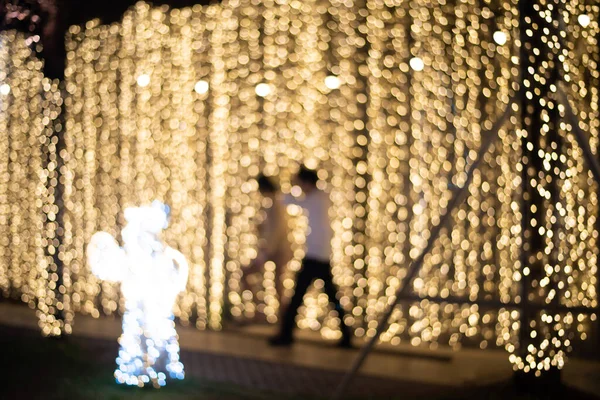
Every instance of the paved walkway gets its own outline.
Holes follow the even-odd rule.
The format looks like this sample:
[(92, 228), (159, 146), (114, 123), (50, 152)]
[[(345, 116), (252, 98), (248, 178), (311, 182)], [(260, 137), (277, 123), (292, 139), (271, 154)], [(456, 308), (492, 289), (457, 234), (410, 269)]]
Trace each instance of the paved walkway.
[[(183, 362), (188, 376), (289, 394), (330, 395), (356, 356), (359, 350), (343, 350), (321, 340), (312, 332), (299, 332), (297, 344), (289, 348), (272, 348), (267, 345), (265, 337), (273, 333), (273, 327), (256, 325), (223, 332), (199, 331), (193, 328), (178, 327)], [(385, 396), (401, 392), (408, 398), (457, 391), (466, 386), (483, 385), (510, 379), (512, 371), (505, 352), (492, 350), (482, 351), (466, 349), (456, 352), (446, 349), (432, 351), (406, 346), (389, 346), (381, 345), (367, 360), (359, 376), (354, 382), (349, 392), (356, 396)], [(98, 319), (78, 315), (74, 327), (75, 338), (102, 339), (94, 341), (109, 352), (117, 348), (114, 342), (121, 333), (120, 319), (107, 317)], [(600, 396), (600, 364), (571, 360), (566, 366), (563, 376), (565, 383), (587, 392)], [(23, 328), (38, 329), (34, 312), (24, 306), (0, 302), (0, 324)]]

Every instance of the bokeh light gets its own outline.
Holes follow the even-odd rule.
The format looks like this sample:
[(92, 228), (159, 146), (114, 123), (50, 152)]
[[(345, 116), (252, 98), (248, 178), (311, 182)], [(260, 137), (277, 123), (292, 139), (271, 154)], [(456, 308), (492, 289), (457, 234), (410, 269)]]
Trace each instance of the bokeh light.
[(327, 88), (332, 89), (332, 90), (337, 89), (340, 87), (341, 83), (338, 77), (333, 75), (328, 75), (325, 79), (325, 84)]
[(493, 33), (493, 38), (496, 43), (501, 46), (505, 45), (508, 39), (506, 33), (502, 31), (497, 31)]
[(150, 83), (150, 76), (146, 74), (143, 74), (137, 77), (137, 84), (141, 87), (147, 87)]
[(1, 84), (0, 87), (0, 94), (3, 95), (7, 95), (9, 94), (11, 90), (10, 85), (6, 84)]
[(586, 28), (590, 25), (591, 21), (590, 16), (586, 14), (582, 14), (578, 16), (578, 21), (581, 26), (585, 28)]
[(269, 95), (270, 94), (272, 90), (270, 85), (265, 83), (261, 83), (257, 85), (255, 89), (256, 94), (261, 97), (265, 97)]
[(409, 62), (412, 69), (416, 71), (422, 71), (424, 68), (424, 64), (423, 60), (419, 57), (412, 57)]
[(209, 84), (208, 82), (204, 80), (201, 80), (197, 82), (194, 87), (195, 92), (199, 94), (204, 94), (208, 92), (209, 88)]

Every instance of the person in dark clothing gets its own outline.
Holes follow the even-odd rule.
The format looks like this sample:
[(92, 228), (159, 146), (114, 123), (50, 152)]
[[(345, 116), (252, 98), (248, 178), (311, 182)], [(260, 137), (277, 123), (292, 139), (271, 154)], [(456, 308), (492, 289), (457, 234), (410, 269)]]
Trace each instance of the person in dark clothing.
[(333, 234), (329, 218), (330, 199), (328, 195), (317, 188), (318, 176), (315, 171), (302, 165), (294, 181), (302, 190), (304, 198), (295, 198), (289, 195), (285, 199), (286, 203), (296, 204), (302, 207), (308, 215), (308, 234), (306, 240), (306, 254), (302, 262), (302, 266), (296, 277), (296, 285), (294, 294), (284, 314), (279, 334), (269, 340), (270, 344), (276, 346), (290, 346), (293, 341), (293, 332), (298, 309), (302, 304), (304, 295), (315, 279), (323, 279), (325, 292), (338, 313), (341, 323), (342, 339), (339, 343), (339, 347), (351, 348), (351, 331), (344, 321), (344, 310), (337, 297), (337, 288), (333, 282), (330, 262), (331, 250), (331, 242)]
[(294, 257), (289, 239), (289, 231), (287, 214), (285, 208), (278, 186), (269, 178), (264, 175), (260, 175), (257, 179), (259, 191), (261, 195), (263, 204), (262, 209), (262, 213), (264, 213), (264, 219), (258, 228), (258, 247), (257, 256), (248, 267), (244, 269), (244, 275), (242, 276), (241, 283), (243, 290), (251, 290), (251, 285), (248, 278), (253, 274), (264, 274), (264, 266), (266, 262), (271, 261), (275, 264), (275, 287), (280, 307), (280, 316), (285, 303), (282, 276), (284, 270), (289, 261)]

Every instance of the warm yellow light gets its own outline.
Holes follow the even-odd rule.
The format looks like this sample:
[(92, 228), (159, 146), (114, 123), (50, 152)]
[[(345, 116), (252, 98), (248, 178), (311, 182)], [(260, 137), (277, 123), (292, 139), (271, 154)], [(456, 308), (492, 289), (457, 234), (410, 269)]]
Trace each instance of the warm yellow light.
[(494, 41), (499, 45), (502, 46), (507, 43), (508, 38), (505, 32), (501, 31), (496, 31), (495, 33), (494, 31), (493, 37)]
[(0, 246), (0, 295), (17, 296), (35, 310), (38, 317), (38, 324), (44, 336), (57, 336), (71, 332), (72, 315), (70, 298), (67, 294), (71, 292), (69, 267), (59, 268), (56, 256), (63, 244), (59, 241), (57, 217), (58, 209), (57, 188), (59, 176), (57, 141), (57, 131), (63, 127), (56, 122), (61, 110), (63, 98), (59, 84), (44, 77), (43, 64), (28, 45), (26, 37), (14, 31), (0, 32), (0, 74), (4, 80), (7, 76), (11, 79), (0, 84), (0, 96), (10, 96), (10, 101), (2, 100), (0, 110), (0, 208), (0, 236), (7, 238)]
[(197, 82), (194, 87), (195, 92), (199, 94), (204, 94), (208, 92), (209, 88), (209, 84), (208, 82), (204, 80), (201, 80)]
[(591, 19), (589, 15), (587, 14), (580, 14), (578, 17), (578, 21), (581, 26), (585, 28), (589, 26), (591, 22)]
[(410, 59), (409, 63), (411, 68), (415, 71), (422, 71), (424, 68), (424, 64), (423, 60), (419, 57), (414, 57)]
[(332, 90), (337, 89), (340, 87), (340, 80), (337, 76), (333, 75), (330, 75), (325, 78), (325, 83), (326, 87)]
[[(484, 29), (493, 13), (488, 6), (469, 0), (448, 7), (421, 0), (399, 2), (392, 8), (383, 0), (330, 0), (326, 19), (319, 1), (284, 8), (264, 1), (240, 0), (229, 5), (165, 10), (139, 2), (118, 24), (72, 29), (67, 41), (68, 56), (64, 93), (45, 80), (43, 95), (38, 95), (42, 65), (6, 33), (9, 44), (0, 46), (0, 75), (7, 70), (11, 98), (0, 111), (0, 195), (0, 235), (16, 246), (0, 255), (0, 292), (17, 293), (38, 310), (44, 334), (69, 330), (68, 315), (75, 311), (97, 316), (122, 312), (124, 306), (117, 287), (96, 281), (83, 261), (85, 243), (96, 229), (118, 232), (121, 207), (160, 198), (172, 205), (175, 224), (165, 232), (165, 240), (190, 257), (190, 282), (174, 309), (180, 322), (220, 330), (224, 314), (239, 318), (260, 315), (270, 322), (277, 321), (279, 303), (275, 291), (275, 266), (268, 262), (255, 295), (240, 291), (240, 277), (258, 248), (256, 226), (262, 215), (254, 178), (261, 172), (280, 177), (282, 190), (302, 195), (289, 178), (299, 163), (319, 169), (319, 186), (327, 191), (333, 204), (329, 214), (334, 231), (332, 264), (349, 324), (360, 338), (374, 336), (379, 316), (402, 281), (405, 266), (419, 254), (449, 200), (450, 187), (463, 187), (466, 171), (481, 144), (481, 135), (514, 94), (521, 73), (531, 108), (543, 111), (532, 118), (512, 116), (474, 177), (464, 203), (454, 212), (454, 225), (439, 237), (411, 289), (415, 295), (522, 302), (519, 291), (527, 280), (533, 301), (597, 307), (598, 201), (597, 190), (555, 102), (544, 88), (551, 85), (549, 73), (559, 60), (570, 83), (573, 99), (583, 98), (578, 115), (593, 149), (600, 143), (596, 18), (580, 0), (564, 3), (567, 38), (556, 35), (554, 14), (546, 1), (531, 19), (519, 18), (519, 0), (507, 0), (495, 10), (499, 33)], [(381, 339), (393, 343), (459, 346), (464, 339), (477, 340), (481, 347), (505, 346), (516, 369), (537, 368), (546, 360), (560, 366), (575, 339), (587, 336), (586, 320), (545, 313), (530, 318), (532, 347), (519, 348), (519, 310), (481, 310), (465, 303), (416, 302), (399, 305)], [(319, 290), (308, 292), (297, 323), (330, 339), (340, 334), (325, 297)], [(295, 256), (282, 276), (287, 295), (293, 291), (293, 276), (301, 267), (306, 215), (291, 207), (290, 234)], [(543, 46), (527, 48), (531, 67), (521, 71), (519, 41), (503, 46), (519, 28), (526, 35), (539, 34)], [(543, 238), (540, 254), (522, 264), (523, 222)], [(522, 208), (524, 175), (541, 199), (534, 220)], [(66, 114), (58, 136), (47, 123), (64, 103)], [(62, 243), (55, 237), (57, 204), (65, 204)], [(60, 281), (53, 256), (62, 261), (64, 302), (53, 296)], [(577, 17), (584, 9), (590, 12), (587, 30)], [(528, 164), (534, 158), (543, 168), (530, 175)], [(60, 306), (68, 317), (63, 326), (55, 317)], [(26, 177), (40, 177), (39, 184), (21, 185)], [(542, 151), (527, 154), (524, 149), (546, 143)], [(57, 151), (56, 138), (64, 139), (65, 151)], [(557, 132), (563, 140), (556, 142), (547, 132)], [(56, 182), (64, 182), (64, 191), (55, 191)], [(10, 70), (16, 59), (21, 67)]]
[(150, 76), (146, 74), (143, 74), (137, 77), (137, 84), (141, 87), (146, 87), (149, 85), (150, 81)]
[(261, 83), (256, 86), (255, 91), (256, 94), (261, 97), (265, 97), (269, 95), (271, 92), (271, 87), (269, 84), (263, 83)]

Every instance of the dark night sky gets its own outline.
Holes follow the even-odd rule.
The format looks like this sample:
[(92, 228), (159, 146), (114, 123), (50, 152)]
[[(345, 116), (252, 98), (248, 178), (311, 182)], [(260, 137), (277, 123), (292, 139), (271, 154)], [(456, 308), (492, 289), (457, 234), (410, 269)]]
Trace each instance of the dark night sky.
[[(119, 21), (126, 10), (138, 2), (138, 0), (31, 0), (27, 1), (17, 0), (0, 1), (0, 14), (3, 20), (2, 29), (8, 29), (31, 30), (31, 24), (16, 18), (7, 18), (7, 11), (12, 5), (12, 10), (17, 9), (27, 10), (31, 9), (32, 3), (37, 12), (42, 16), (41, 23), (35, 23), (41, 36), (41, 40), (44, 49), (42, 55), (45, 60), (45, 75), (51, 78), (62, 78), (64, 74), (65, 60), (66, 54), (64, 45), (66, 33), (70, 25), (79, 25), (93, 19), (98, 18), (105, 24)], [(166, 4), (173, 8), (181, 8), (197, 4), (204, 5), (220, 3), (220, 0), (154, 0), (149, 2), (156, 6)]]

